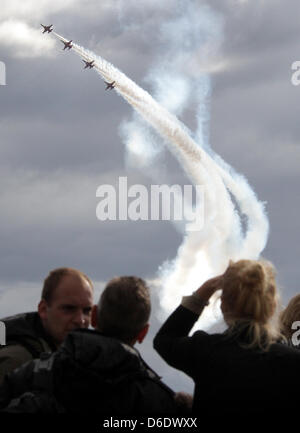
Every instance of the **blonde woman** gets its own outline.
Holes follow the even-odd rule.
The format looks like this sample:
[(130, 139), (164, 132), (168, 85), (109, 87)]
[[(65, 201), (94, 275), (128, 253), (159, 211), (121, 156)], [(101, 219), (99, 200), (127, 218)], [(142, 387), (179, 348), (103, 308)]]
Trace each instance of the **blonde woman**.
[[(208, 280), (192, 295), (183, 298), (182, 303), (167, 320), (156, 335), (153, 346), (168, 364), (184, 372), (194, 380), (195, 385), (193, 411), (201, 419), (208, 416), (214, 423), (218, 416), (232, 414), (245, 416), (244, 420), (248, 423), (250, 413), (261, 413), (270, 418), (270, 414), (276, 415), (276, 409), (289, 411), (296, 407), (300, 397), (295, 394), (300, 388), (299, 370), (300, 364), (300, 352), (278, 342), (282, 337), (274, 316), (278, 301), (274, 269), (270, 262), (241, 260), (235, 263), (231, 263), (223, 275)], [(189, 338), (188, 334), (212, 296), (217, 290), (221, 290), (221, 309), (228, 328), (223, 334), (209, 334), (203, 331), (197, 331)]]
[(289, 345), (295, 348), (300, 349), (300, 293), (290, 300), (287, 306), (282, 312), (280, 316), (280, 320), (281, 330), (283, 334), (286, 338)]

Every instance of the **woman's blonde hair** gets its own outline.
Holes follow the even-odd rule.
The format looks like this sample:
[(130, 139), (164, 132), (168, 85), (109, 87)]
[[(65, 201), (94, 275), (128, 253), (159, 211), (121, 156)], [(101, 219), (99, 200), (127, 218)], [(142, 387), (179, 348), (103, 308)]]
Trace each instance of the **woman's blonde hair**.
[(297, 295), (291, 299), (286, 308), (281, 312), (280, 317), (280, 321), (281, 331), (287, 339), (291, 339), (292, 335), (295, 330), (292, 330), (292, 326), (293, 322), (298, 321), (300, 321), (300, 294)]
[(278, 302), (278, 293), (276, 287), (275, 274), (275, 270), (272, 264), (266, 261), (241, 260), (234, 263), (231, 262), (224, 275), (223, 289), (221, 298), (222, 302), (222, 309), (225, 319), (229, 326), (229, 331), (247, 329), (249, 343), (246, 347), (257, 347), (267, 350), (271, 344), (280, 338), (279, 325), (272, 321)]

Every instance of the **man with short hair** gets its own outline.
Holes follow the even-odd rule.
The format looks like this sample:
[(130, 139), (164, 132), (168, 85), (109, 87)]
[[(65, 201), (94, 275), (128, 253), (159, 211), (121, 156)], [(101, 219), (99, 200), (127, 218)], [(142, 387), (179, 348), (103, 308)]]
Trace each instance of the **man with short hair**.
[(144, 281), (140, 278), (134, 276), (132, 277), (125, 276), (112, 279), (107, 285), (101, 296), (97, 306), (94, 306), (92, 320), (93, 326), (106, 336), (111, 336), (120, 340), (127, 344), (134, 346), (137, 340), (140, 344), (148, 332), (149, 326), (149, 320), (151, 309), (151, 304), (149, 290)]
[(5, 374), (13, 370), (28, 361), (39, 357), (42, 352), (55, 352), (69, 332), (77, 328), (88, 328), (91, 322), (91, 315), (93, 304), (93, 285), (90, 279), (83, 273), (77, 269), (69, 268), (59, 268), (51, 271), (45, 280), (37, 312), (24, 313), (2, 319), (6, 327), (6, 345), (0, 348), (0, 385), (2, 382)]
[[(5, 412), (29, 412), (38, 406), (43, 413), (55, 412), (59, 408), (68, 413), (81, 414), (112, 414), (116, 415), (133, 414), (174, 414), (178, 407), (175, 401), (174, 392), (161, 381), (159, 376), (144, 362), (139, 353), (133, 346), (137, 342), (141, 343), (146, 335), (149, 327), (150, 303), (149, 289), (143, 280), (134, 276), (116, 277), (108, 283), (101, 296), (98, 305), (93, 307), (92, 324), (97, 330), (81, 329), (70, 332), (58, 351), (45, 359), (35, 360), (7, 376), (4, 385), (0, 391), (0, 408), (6, 407)], [(44, 395), (48, 396), (46, 400), (39, 394), (43, 388), (42, 383), (47, 384)], [(40, 382), (40, 386), (34, 386)]]

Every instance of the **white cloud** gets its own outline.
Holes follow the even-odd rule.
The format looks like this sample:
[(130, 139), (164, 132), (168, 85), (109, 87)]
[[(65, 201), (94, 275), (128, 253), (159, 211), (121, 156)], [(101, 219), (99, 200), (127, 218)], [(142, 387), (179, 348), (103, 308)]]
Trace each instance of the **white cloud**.
[(67, 10), (83, 2), (80, 0), (38, 0), (40, 1), (32, 0), (1, 0), (1, 18), (5, 20), (13, 18), (19, 18), (34, 21), (43, 18), (52, 14)]
[(48, 37), (41, 37), (41, 33), (39, 29), (30, 28), (27, 23), (17, 20), (11, 19), (0, 23), (0, 46), (11, 49), (14, 57), (31, 57), (50, 56), (55, 45), (55, 40)]
[(1, 0), (1, 6), (0, 29), (0, 47), (4, 47), (10, 49), (13, 57), (30, 57), (49, 56), (54, 54), (55, 39), (46, 34), (42, 34), (40, 24), (50, 25), (51, 24), (56, 25), (53, 21), (53, 15), (64, 13), (67, 20), (72, 15), (77, 14), (83, 18), (86, 16), (94, 16), (97, 12), (102, 18), (104, 14), (110, 11), (114, 6), (111, 0), (102, 0), (100, 6), (98, 0), (38, 0), (26, 0), (22, 1), (18, 0)]
[(113, 11), (115, 12), (118, 6), (115, 1), (111, 0), (85, 0), (24, 0), (23, 1), (17, 0), (1, 0), (1, 20), (5, 21), (11, 19), (20, 19), (27, 22), (40, 24), (42, 19), (50, 21), (42, 24), (51, 24), (51, 16), (61, 13), (65, 13), (66, 17), (71, 14), (77, 13), (83, 16), (94, 14), (98, 11), (105, 13), (108, 11)]

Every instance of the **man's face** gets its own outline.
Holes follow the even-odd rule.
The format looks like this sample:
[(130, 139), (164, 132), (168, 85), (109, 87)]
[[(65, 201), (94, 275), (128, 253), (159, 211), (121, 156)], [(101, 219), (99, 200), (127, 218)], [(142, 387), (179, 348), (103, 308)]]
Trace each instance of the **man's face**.
[(93, 290), (88, 281), (76, 275), (67, 275), (62, 278), (58, 285), (54, 290), (53, 296), (49, 305), (44, 299), (40, 301), (38, 309), (43, 325), (46, 331), (54, 340), (57, 345), (61, 344), (69, 332), (77, 328), (88, 328), (91, 320), (91, 314), (93, 303)]

